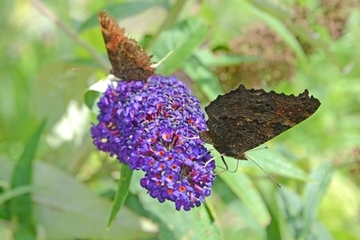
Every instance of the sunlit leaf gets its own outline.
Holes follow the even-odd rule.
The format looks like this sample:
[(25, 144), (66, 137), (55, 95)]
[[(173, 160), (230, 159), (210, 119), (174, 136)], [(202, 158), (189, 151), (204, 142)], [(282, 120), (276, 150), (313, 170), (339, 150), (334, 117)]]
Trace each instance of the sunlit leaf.
[(262, 226), (267, 226), (270, 221), (270, 216), (262, 199), (260, 194), (254, 187), (251, 182), (245, 174), (240, 170), (235, 173), (226, 173), (220, 174), (220, 176), (231, 190), (234, 192), (254, 216), (257, 220)]
[(152, 48), (154, 56), (154, 60), (157, 61), (161, 59), (167, 55), (172, 50), (172, 54), (158, 67), (157, 72), (166, 75), (172, 74), (176, 70), (183, 66), (185, 61), (189, 59), (193, 54), (193, 53), (199, 46), (204, 40), (207, 35), (208, 29), (207, 27), (201, 19), (194, 17), (192, 18), (180, 23), (174, 27), (163, 32)]

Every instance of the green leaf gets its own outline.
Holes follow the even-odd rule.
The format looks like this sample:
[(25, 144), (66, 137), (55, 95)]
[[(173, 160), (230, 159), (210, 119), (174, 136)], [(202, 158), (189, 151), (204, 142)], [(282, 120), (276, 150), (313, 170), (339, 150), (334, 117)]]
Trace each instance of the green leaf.
[(193, 223), (194, 235), (193, 239), (221, 239), (220, 233), (214, 220), (214, 217), (205, 204), (200, 207), (191, 211)]
[(295, 37), (280, 20), (273, 16), (257, 8), (257, 7), (246, 1), (241, 1), (242, 6), (243, 4), (244, 10), (247, 10), (252, 13), (260, 19), (261, 19), (267, 24), (282, 37), (282, 38), (292, 49), (296, 54), (300, 63), (302, 66), (304, 70), (308, 72), (310, 69), (308, 63), (307, 57), (303, 50), (301, 46)]
[(226, 183), (228, 187), (232, 190), (249, 210), (255, 218), (259, 223), (260, 225), (264, 227), (268, 225), (270, 221), (270, 215), (263, 200), (262, 199), (260, 193), (256, 190), (247, 176), (240, 169), (235, 173), (226, 173), (220, 174), (221, 179)]
[(139, 181), (143, 177), (143, 173), (137, 171), (134, 172), (131, 187), (131, 192), (137, 194), (144, 208), (148, 213), (148, 217), (158, 224), (160, 229), (158, 239), (220, 239), (218, 227), (215, 222), (214, 217), (212, 214), (204, 204), (198, 208), (194, 208), (189, 211), (179, 210), (178, 212), (175, 208), (175, 203), (168, 201), (161, 203), (157, 200), (153, 198), (140, 186)]
[[(35, 131), (27, 143), (23, 152), (21, 156), (17, 162), (13, 173), (11, 181), (12, 189), (15, 189), (19, 187), (27, 186), (31, 185), (32, 180), (33, 168), (33, 162), (40, 138), (43, 131), (45, 124), (44, 120)], [(33, 238), (36, 234), (35, 227), (33, 221), (33, 211), (32, 206), (31, 197), (30, 193), (19, 196), (11, 200), (10, 205), (11, 210), (14, 218), (18, 220), (18, 227), (15, 231), (14, 235), (20, 238), (26, 237)]]
[(98, 99), (99, 93), (95, 91), (89, 90), (84, 95), (84, 102), (87, 107), (94, 113), (98, 113), (99, 112), (98, 109), (97, 104), (96, 104)]
[(208, 28), (201, 19), (196, 17), (192, 17), (184, 21), (170, 29), (163, 32), (159, 37), (152, 48), (154, 56), (154, 60), (157, 61), (161, 60), (164, 57), (171, 51), (173, 51), (171, 55), (167, 57), (166, 61), (159, 65), (157, 69), (157, 72), (165, 75), (169, 75), (178, 69), (182, 67), (187, 60), (192, 56), (194, 52), (200, 45), (204, 40), (207, 35)]
[[(221, 223), (222, 237), (224, 239), (233, 239), (233, 236), (240, 237), (246, 239), (252, 237), (256, 239), (261, 239), (265, 238), (266, 234), (265, 228), (259, 224), (258, 220), (254, 216), (250, 211), (239, 198), (233, 192), (223, 180), (219, 177), (217, 177), (212, 189), (214, 195), (207, 199), (207, 205), (214, 206), (214, 210), (218, 213), (214, 216), (217, 216), (216, 222)], [(243, 229), (245, 234), (240, 233), (238, 229)], [(225, 172), (221, 174), (233, 174), (231, 173), (225, 173)], [(232, 221), (228, 221), (229, 218)]]
[(207, 68), (199, 64), (193, 59), (187, 63), (184, 67), (185, 72), (194, 80), (197, 85), (209, 100), (211, 100), (215, 99), (218, 95), (223, 93), (221, 86), (217, 77)]
[(253, 62), (257, 60), (259, 58), (248, 56), (241, 55), (237, 55), (231, 54), (233, 55), (226, 54), (218, 56), (214, 55), (212, 51), (209, 50), (211, 49), (199, 49), (199, 50), (195, 52), (195, 56), (199, 61), (200, 63), (206, 67), (214, 67), (227, 66), (236, 65), (247, 62)]
[[(109, 5), (104, 9), (116, 19), (122, 19), (136, 15), (152, 7), (161, 6), (165, 6), (163, 7), (168, 8), (168, 1), (162, 0), (155, 0), (151, 1), (136, 1), (120, 2), (113, 5)], [(97, 13), (92, 16), (78, 28), (80, 32), (81, 31), (87, 30), (87, 29), (99, 26), (98, 19), (98, 15)]]
[(43, 232), (47, 236), (46, 239), (147, 239), (156, 233), (156, 226), (151, 225), (146, 230), (142, 228), (144, 217), (141, 218), (123, 207), (118, 215), (113, 221), (111, 229), (107, 229), (107, 223), (112, 206), (111, 202), (101, 198), (96, 195), (86, 186), (78, 181), (72, 176), (48, 164), (41, 162), (35, 163), (34, 180), (34, 184), (41, 190), (34, 192), (33, 197), (35, 214), (36, 218), (41, 225)]
[(314, 181), (307, 184), (305, 191), (304, 200), (304, 219), (305, 225), (303, 233), (305, 238), (307, 238), (309, 234), (313, 231), (311, 230), (317, 218), (318, 211), (321, 201), (325, 194), (331, 180), (334, 169), (332, 165), (328, 163), (323, 163), (316, 168), (312, 171), (311, 176)]
[(133, 171), (130, 169), (128, 165), (121, 164), (120, 180), (118, 182), (118, 187), (113, 204), (113, 205), (107, 227), (111, 226), (112, 222), (116, 217), (124, 203), (127, 197), (129, 192), (129, 188), (132, 176)]
[(22, 196), (21, 195), (34, 192), (37, 188), (31, 185), (24, 185), (17, 187), (17, 188), (6, 191), (1, 194), (0, 195), (0, 205), (4, 204), (5, 202), (10, 200), (18, 196)]
[[(275, 150), (271, 149), (267, 149), (261, 150), (260, 149), (256, 151), (250, 151), (246, 153), (249, 157), (255, 161), (266, 171), (277, 174), (287, 177), (304, 181), (310, 181), (311, 179), (308, 174), (296, 165), (291, 162), (282, 155)], [(244, 163), (243, 164), (256, 166), (250, 161), (248, 161), (248, 164)]]
[(109, 78), (110, 74), (108, 77), (99, 81), (98, 81), (89, 87), (89, 88), (84, 95), (84, 101), (86, 105), (93, 113), (97, 114), (99, 113), (99, 109), (98, 108), (97, 103), (99, 99), (99, 93), (104, 93), (107, 89), (112, 83), (112, 79)]
[(283, 188), (277, 196), (277, 201), (280, 215), (277, 219), (280, 223), (280, 230), (282, 239), (332, 239), (330, 234), (318, 220), (314, 218), (310, 221), (311, 227), (311, 232), (304, 234), (304, 232), (308, 231), (308, 219), (306, 216), (306, 212), (313, 210), (306, 205), (306, 198), (304, 203), (301, 198), (296, 194), (289, 189)]
[(311, 235), (312, 236), (307, 239), (314, 239), (329, 240), (333, 240), (334, 238), (325, 227), (321, 222), (317, 221), (313, 224), (311, 231), (312, 229)]
[[(144, 239), (148, 239), (154, 236), (158, 228), (144, 217), (140, 217), (130, 211), (125, 207), (122, 208), (118, 216), (114, 219), (112, 228), (108, 229), (106, 225), (111, 209), (111, 202), (101, 198), (90, 191), (88, 187), (78, 181), (72, 176), (56, 168), (49, 164), (40, 161), (34, 163), (34, 169), (33, 186), (35, 186), (33, 193), (32, 203), (34, 206), (34, 216), (37, 222), (41, 224), (42, 233), (45, 239)], [(4, 170), (11, 171), (13, 167), (13, 162), (0, 158), (0, 166), (6, 166)], [(1, 181), (9, 181), (10, 176), (1, 175)], [(25, 192), (30, 191), (27, 186), (20, 189)], [(142, 227), (146, 224), (146, 230)]]
[(302, 215), (303, 203), (300, 197), (290, 189), (284, 187), (277, 193), (276, 198), (277, 204), (279, 211), (279, 216), (277, 219), (281, 236), (282, 236), (282, 239), (299, 239), (304, 226), (303, 218)]

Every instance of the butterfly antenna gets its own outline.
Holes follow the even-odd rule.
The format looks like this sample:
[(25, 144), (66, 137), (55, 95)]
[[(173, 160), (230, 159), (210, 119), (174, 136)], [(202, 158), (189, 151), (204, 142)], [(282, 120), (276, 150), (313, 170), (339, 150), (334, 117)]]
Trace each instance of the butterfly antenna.
[(215, 175), (218, 175), (224, 172), (227, 172), (234, 173), (238, 170), (239, 162), (238, 160), (237, 163), (236, 167), (234, 171), (230, 170), (229, 169), (228, 165), (224, 158), (224, 154), (221, 154), (217, 156), (210, 159), (205, 163), (204, 167), (206, 167), (210, 162), (215, 161), (215, 159), (220, 157), (225, 166), (225, 168), (221, 166), (216, 165), (218, 166), (216, 167), (222, 168), (222, 170), (218, 172), (215, 173)]
[[(224, 154), (221, 154), (215, 157), (213, 157), (206, 162), (204, 166), (205, 167), (211, 162), (220, 157), (223, 159)], [(226, 165), (227, 167), (227, 164)]]
[(212, 158), (208, 160), (204, 165), (205, 168), (210, 162), (211, 162), (215, 160), (215, 158)]
[(159, 61), (160, 62), (154, 63), (150, 66), (156, 68), (164, 62), (174, 51), (175, 50), (171, 50), (169, 53), (166, 53), (168, 54)]
[(269, 174), (257, 163), (252, 159), (251, 158), (247, 156), (247, 159), (249, 159), (263, 171), (272, 181), (276, 183), (279, 188), (283, 188), (281, 184), (280, 184)]
[(266, 146), (261, 146), (259, 147), (258, 147), (254, 149), (252, 149), (249, 151), (247, 152), (253, 152), (254, 151), (268, 149), (268, 147)]

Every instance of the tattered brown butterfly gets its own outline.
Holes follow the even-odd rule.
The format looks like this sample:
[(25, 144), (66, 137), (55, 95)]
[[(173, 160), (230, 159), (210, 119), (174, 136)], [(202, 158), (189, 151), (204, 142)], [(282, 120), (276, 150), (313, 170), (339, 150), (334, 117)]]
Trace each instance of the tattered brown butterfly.
[(263, 90), (247, 89), (241, 84), (237, 89), (230, 92), (224, 95), (220, 95), (205, 108), (208, 118), (207, 123), (208, 131), (200, 133), (200, 137), (206, 142), (213, 145), (216, 150), (225, 155), (233, 157), (237, 159), (247, 159), (245, 152), (262, 144), (294, 126), (311, 116), (320, 106), (319, 100), (309, 95), (308, 90), (306, 90), (298, 96), (291, 95), (279, 94), (273, 91), (267, 93)]
[(109, 15), (104, 11), (100, 11), (98, 15), (101, 30), (108, 55), (112, 68), (110, 72), (121, 80), (131, 81), (132, 80), (139, 80), (146, 81), (151, 76), (155, 74), (155, 68), (151, 66), (151, 58), (134, 39), (129, 38), (125, 36), (125, 29), (120, 27), (115, 19)]

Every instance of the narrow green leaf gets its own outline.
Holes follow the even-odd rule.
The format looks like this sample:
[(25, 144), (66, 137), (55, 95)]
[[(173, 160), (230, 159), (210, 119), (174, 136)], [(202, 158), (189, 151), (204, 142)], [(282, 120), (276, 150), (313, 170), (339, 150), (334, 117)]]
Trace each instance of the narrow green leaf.
[(114, 200), (113, 205), (108, 223), (107, 227), (109, 228), (111, 226), (112, 222), (116, 217), (124, 203), (129, 192), (129, 188), (131, 181), (133, 171), (130, 169), (128, 165), (121, 165), (120, 179), (118, 182), (118, 187)]
[(271, 15), (281, 19), (286, 19), (290, 17), (291, 17), (291, 12), (289, 12), (287, 8), (285, 8), (279, 7), (279, 4), (270, 0), (249, 0), (250, 3), (263, 12), (265, 12)]
[[(35, 131), (25, 146), (25, 148), (21, 156), (17, 162), (11, 180), (12, 190), (22, 186), (27, 186), (31, 185), (32, 180), (33, 166), (33, 162), (40, 138), (43, 131), (45, 124), (44, 120)], [(14, 217), (18, 222), (18, 227), (15, 231), (15, 236), (22, 237), (34, 237), (36, 234), (35, 227), (33, 221), (33, 211), (32, 206), (31, 197), (30, 193), (18, 196), (10, 201), (10, 205), (11, 211)]]
[(311, 230), (316, 220), (318, 209), (322, 199), (325, 194), (331, 180), (334, 169), (332, 165), (328, 163), (325, 163), (320, 165), (312, 171), (311, 176), (315, 181), (308, 183), (305, 190), (304, 201), (304, 213), (303, 213), (305, 224), (304, 230), (303, 234), (306, 239), (309, 234), (311, 234)]
[[(265, 150), (251, 151), (245, 153), (255, 161), (266, 171), (272, 173), (278, 174), (286, 177), (300, 180), (305, 181), (310, 181), (311, 179), (307, 173), (284, 157), (283, 155), (279, 154), (276, 150), (270, 149), (263, 149)], [(250, 161), (248, 161), (248, 164), (257, 167)]]
[(230, 174), (232, 173), (226, 173), (220, 174), (221, 179), (223, 180), (239, 199), (241, 199), (243, 203), (249, 210), (253, 215), (260, 225), (264, 227), (268, 225), (270, 221), (270, 215), (263, 200), (262, 199), (260, 193), (256, 190), (247, 176), (239, 169), (236, 173)]
[(286, 27), (280, 20), (261, 10), (257, 8), (257, 7), (246, 1), (242, 1), (242, 6), (250, 12), (251, 12), (260, 19), (261, 19), (267, 24), (282, 37), (282, 38), (292, 49), (296, 54), (302, 66), (305, 71), (309, 71), (309, 67), (307, 57), (299, 43), (295, 37)]
[(279, 211), (279, 217), (276, 219), (279, 223), (279, 229), (282, 239), (298, 239), (300, 236), (304, 226), (303, 218), (301, 214), (303, 208), (303, 204), (301, 198), (295, 193), (291, 191), (292, 190), (285, 187), (278, 192), (276, 196), (277, 204)]
[(231, 54), (233, 55), (226, 54), (218, 56), (214, 55), (214, 53), (208, 49), (199, 49), (199, 50), (195, 52), (195, 56), (200, 62), (200, 63), (206, 67), (212, 67), (227, 66), (236, 65), (247, 62), (255, 62), (258, 58), (250, 56), (239, 55)]
[(21, 195), (33, 192), (36, 190), (36, 187), (35, 187), (31, 185), (24, 185), (17, 187), (17, 188), (6, 191), (1, 194), (0, 195), (0, 205), (4, 204), (5, 202), (10, 200), (18, 196), (22, 196)]

